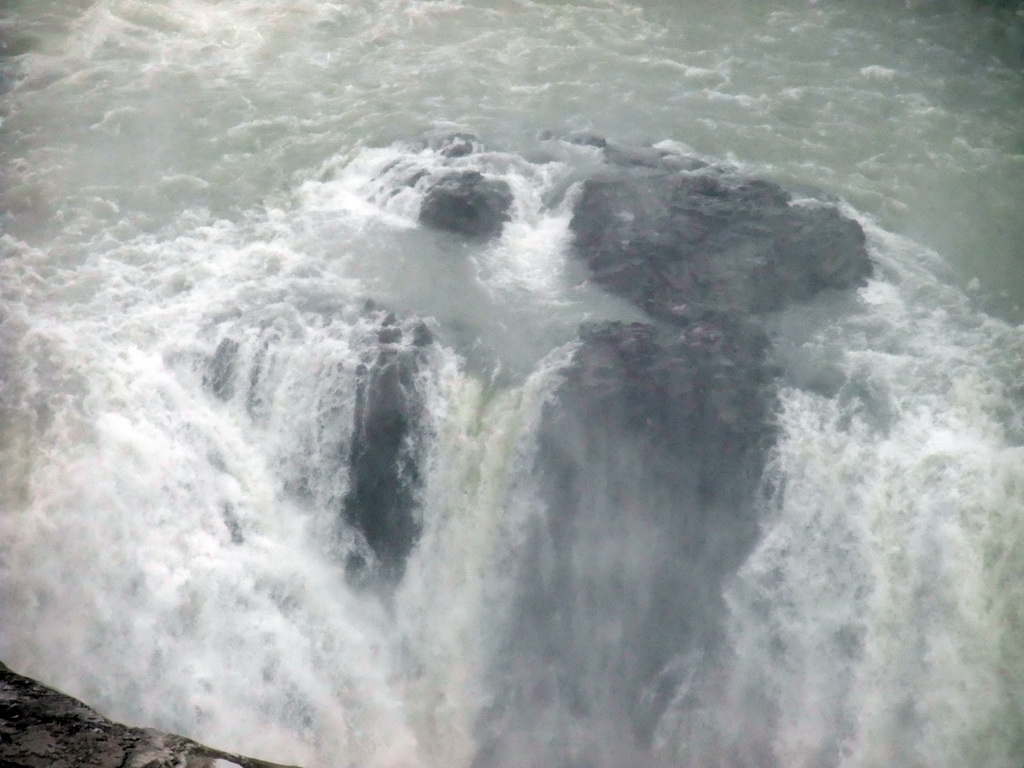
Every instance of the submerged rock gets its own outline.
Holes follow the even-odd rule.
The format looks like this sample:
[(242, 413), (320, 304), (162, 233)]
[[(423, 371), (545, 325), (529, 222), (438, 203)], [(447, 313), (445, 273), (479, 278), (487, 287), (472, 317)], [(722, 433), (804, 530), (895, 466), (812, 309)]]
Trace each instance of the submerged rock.
[[(607, 139), (601, 135), (588, 131), (575, 131), (560, 138), (564, 141), (582, 146), (589, 146), (601, 149), (607, 148), (608, 144)], [(543, 138), (551, 138), (550, 133)]]
[(428, 226), (465, 235), (485, 237), (498, 234), (509, 219), (513, 197), (510, 187), (505, 181), (486, 177), (478, 171), (465, 170), (447, 172), (431, 182), (426, 191), (420, 211), (420, 221)]
[(209, 747), (184, 737), (152, 729), (127, 726), (107, 719), (80, 701), (14, 672), (0, 662), (0, 765), (4, 768), (202, 768), (290, 768), (283, 765), (234, 754)]

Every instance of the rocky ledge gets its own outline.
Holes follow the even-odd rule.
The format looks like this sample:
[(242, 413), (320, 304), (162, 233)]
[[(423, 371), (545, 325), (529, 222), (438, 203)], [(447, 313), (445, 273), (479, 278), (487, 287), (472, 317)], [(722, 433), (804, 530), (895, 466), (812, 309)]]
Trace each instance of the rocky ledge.
[[(647, 322), (584, 324), (575, 354), (546, 404), (538, 434), (535, 474), (544, 508), (527, 537), (505, 639), (492, 673), (496, 695), (479, 722), (481, 746), (473, 768), (506, 768), (524, 764), (519, 755), (544, 753), (557, 768), (616, 763), (661, 767), (679, 764), (672, 755), (659, 752), (659, 732), (699, 722), (702, 707), (721, 698), (719, 669), (729, 664), (725, 588), (757, 540), (760, 519), (759, 484), (774, 438), (780, 368), (773, 346), (773, 316), (819, 298), (827, 303), (863, 284), (872, 271), (861, 226), (824, 200), (797, 200), (775, 183), (655, 150), (617, 148), (597, 136), (569, 139), (602, 150), (604, 167), (584, 180), (573, 209), (574, 256), (587, 266), (592, 281), (647, 312)], [(611, 759), (577, 736), (592, 730), (615, 734), (599, 743), (620, 750)]]
[(226, 752), (209, 747), (184, 737), (152, 729), (127, 726), (107, 719), (80, 701), (14, 672), (0, 662), (0, 768), (295, 768)]
[(585, 181), (571, 224), (579, 249), (596, 282), (659, 318), (671, 321), (707, 308), (746, 314), (773, 311), (814, 296), (821, 290), (846, 288), (861, 283), (871, 272), (863, 231), (856, 222), (843, 216), (835, 207), (818, 203), (798, 206), (780, 186), (764, 180), (723, 176), (702, 172), (617, 169)]

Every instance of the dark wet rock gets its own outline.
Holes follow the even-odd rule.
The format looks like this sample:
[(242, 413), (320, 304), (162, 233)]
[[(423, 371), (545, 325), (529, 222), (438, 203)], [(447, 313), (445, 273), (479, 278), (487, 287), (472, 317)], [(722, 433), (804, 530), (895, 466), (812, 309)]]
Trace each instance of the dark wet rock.
[(472, 236), (490, 236), (498, 234), (509, 219), (513, 197), (510, 187), (505, 181), (486, 177), (478, 171), (467, 170), (448, 172), (430, 182), (425, 194), (420, 213), (420, 222), (435, 228)]
[(859, 224), (842, 216), (834, 207), (791, 206), (789, 196), (775, 184), (759, 180), (734, 180), (710, 174), (640, 170), (608, 173), (585, 181), (571, 224), (581, 254), (597, 282), (663, 320), (705, 309), (760, 313), (778, 309), (793, 301), (808, 299), (820, 290), (846, 288), (861, 284), (872, 270)]
[(246, 401), (247, 412), (255, 419), (262, 419), (267, 415), (270, 403), (266, 392), (267, 382), (272, 375), (272, 359), (270, 353), (271, 346), (279, 341), (277, 330), (271, 330), (262, 336), (254, 353), (248, 375)]
[[(425, 447), (431, 438), (423, 388), (435, 342), (435, 332), (428, 323), (415, 316), (401, 316), (369, 300), (354, 319), (360, 331), (354, 341), (361, 357), (353, 363), (344, 355), (324, 360), (316, 369), (315, 380), (299, 395), (306, 399), (305, 416), (296, 415), (295, 443), (286, 462), (289, 471), (282, 479), (285, 491), (311, 508), (334, 517), (337, 548), (344, 553), (346, 569), (354, 582), (371, 588), (392, 588), (403, 576), (406, 558), (418, 542), (421, 530), (418, 507)], [(288, 386), (289, 346), (302, 341), (286, 323), (268, 322), (258, 329), (232, 330), (234, 338), (225, 335), (205, 364), (204, 387), (213, 395), (244, 408), (255, 423), (271, 420), (282, 386)], [(227, 501), (222, 506), (222, 517), (229, 540), (238, 545), (246, 540), (245, 516)], [(332, 313), (325, 310), (324, 319), (329, 322)]]
[(0, 767), (5, 768), (165, 768), (219, 768), (288, 768), (282, 765), (226, 752), (206, 746), (187, 738), (147, 728), (130, 727), (107, 719), (80, 701), (14, 672), (0, 663)]
[(229, 400), (234, 394), (237, 359), (240, 346), (238, 342), (230, 338), (225, 337), (219, 343), (207, 367), (207, 371), (203, 378), (203, 384), (218, 398), (225, 401)]
[[(582, 328), (580, 345), (544, 413), (538, 439), (536, 472), (546, 513), (529, 535), (504, 648), (499, 655), (495, 705), (481, 720), (483, 748), (476, 761), (477, 767), (518, 765), (514, 754), (552, 744), (571, 749), (575, 733), (617, 728), (617, 734), (599, 744), (617, 743), (622, 764), (648, 764), (654, 731), (684, 679), (692, 679), (697, 661), (714, 656), (724, 630), (723, 585), (752, 547), (758, 530), (753, 500), (766, 451), (773, 438), (774, 373), (767, 361), (768, 339), (760, 329), (732, 315), (708, 312), (677, 327), (643, 323), (602, 323)], [(552, 755), (551, 765), (586, 765), (586, 743), (573, 755)], [(594, 764), (616, 764), (596, 755)]]
[(363, 537), (370, 552), (353, 555), (348, 564), (350, 575), (363, 581), (373, 576), (385, 584), (393, 585), (402, 578), (407, 557), (419, 539), (422, 526), (417, 514), (417, 501), (422, 482), (421, 465), (425, 438), (423, 393), (417, 390), (417, 380), (424, 361), (425, 351), (433, 341), (433, 334), (423, 321), (400, 322), (391, 315), (386, 315), (378, 332), (378, 345), (371, 358), (360, 366), (356, 395), (355, 423), (347, 462), (350, 480), (349, 490), (344, 500), (344, 517)]
[(473, 136), (466, 134), (455, 134), (447, 139), (438, 149), (438, 152), (444, 156), (449, 158), (462, 157), (473, 153), (479, 149)]
[(411, 336), (411, 343), (417, 347), (424, 347), (430, 345), (434, 340), (434, 335), (427, 324), (423, 322), (418, 322), (413, 328)]
[[(729, 314), (707, 312), (677, 328), (641, 323), (607, 322), (582, 327), (579, 346), (545, 419), (544, 434), (555, 446), (564, 430), (551, 422), (576, 421), (588, 432), (584, 442), (615, 440), (625, 436), (641, 440), (645, 453), (665, 451), (676, 457), (686, 455), (700, 465), (702, 487), (713, 493), (719, 486), (715, 474), (731, 470), (734, 460), (744, 456), (770, 433), (768, 403), (774, 373), (765, 360), (769, 342), (762, 330)], [(540, 470), (547, 473), (548, 454), (542, 453)], [(556, 472), (553, 477), (561, 483), (566, 475)]]
[[(464, 196), (467, 204), (479, 205), (491, 184), (481, 184), (478, 188), (471, 183), (472, 179), (464, 179), (460, 189), (457, 177), (467, 172), (452, 169), (441, 174), (423, 164), (422, 158), (407, 155), (393, 160), (382, 167), (377, 177), (381, 185), (381, 190), (387, 197), (393, 197), (406, 188), (423, 186), (430, 190), (439, 185), (451, 187), (439, 189), (435, 203), (440, 206), (437, 212), (440, 222), (444, 221), (446, 215), (443, 210), (445, 194), (458, 193)], [(459, 160), (482, 152), (485, 147), (473, 134), (462, 132), (440, 132), (426, 135), (423, 139), (412, 143), (410, 147), (414, 152), (431, 151), (441, 158), (440, 162), (446, 166), (459, 166)], [(438, 223), (434, 226), (452, 230), (453, 224)], [(435, 158), (426, 165), (433, 166), (439, 161)], [(463, 231), (455, 227), (454, 231)]]

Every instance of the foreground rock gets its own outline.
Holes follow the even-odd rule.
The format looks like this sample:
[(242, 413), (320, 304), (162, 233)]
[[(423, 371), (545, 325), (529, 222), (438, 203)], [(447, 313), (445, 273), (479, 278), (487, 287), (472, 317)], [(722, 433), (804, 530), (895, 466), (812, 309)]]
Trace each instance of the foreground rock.
[(250, 768), (295, 768), (217, 750), (183, 737), (151, 729), (130, 727), (108, 720), (81, 702), (16, 673), (0, 663), (0, 767), (7, 768)]

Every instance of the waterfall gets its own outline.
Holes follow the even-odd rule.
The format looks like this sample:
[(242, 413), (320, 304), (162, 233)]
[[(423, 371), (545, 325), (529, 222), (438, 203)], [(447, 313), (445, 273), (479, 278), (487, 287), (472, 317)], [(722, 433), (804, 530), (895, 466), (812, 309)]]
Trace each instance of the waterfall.
[[(62, 4), (14, 1), (0, 17), (0, 392), (0, 660), (129, 723), (181, 733), (225, 750), (318, 768), (700, 766), (723, 768), (1018, 768), (1024, 755), (1024, 590), (1024, 333), (1021, 310), (1021, 18), (1018, 8), (774, 0), (764, 6), (728, 0), (711, 17), (702, 4), (429, 1), (301, 2), (93, 0)], [(480, 195), (498, 190), (496, 225), (465, 233), (421, 215), (445, 177)], [(816, 226), (830, 227), (829, 250), (864, 249), (864, 273), (778, 267), (764, 242), (798, 253)], [(649, 223), (663, 255), (685, 243), (692, 268), (649, 272), (637, 247), (613, 265), (600, 260)], [(739, 317), (736, 304), (774, 279), (772, 297)], [(720, 233), (733, 195), (755, 214)], [(582, 199), (605, 239), (580, 237)], [(635, 183), (608, 216), (599, 195)], [(743, 254), (716, 274), (708, 252)], [(768, 261), (761, 285), (740, 264)]]

